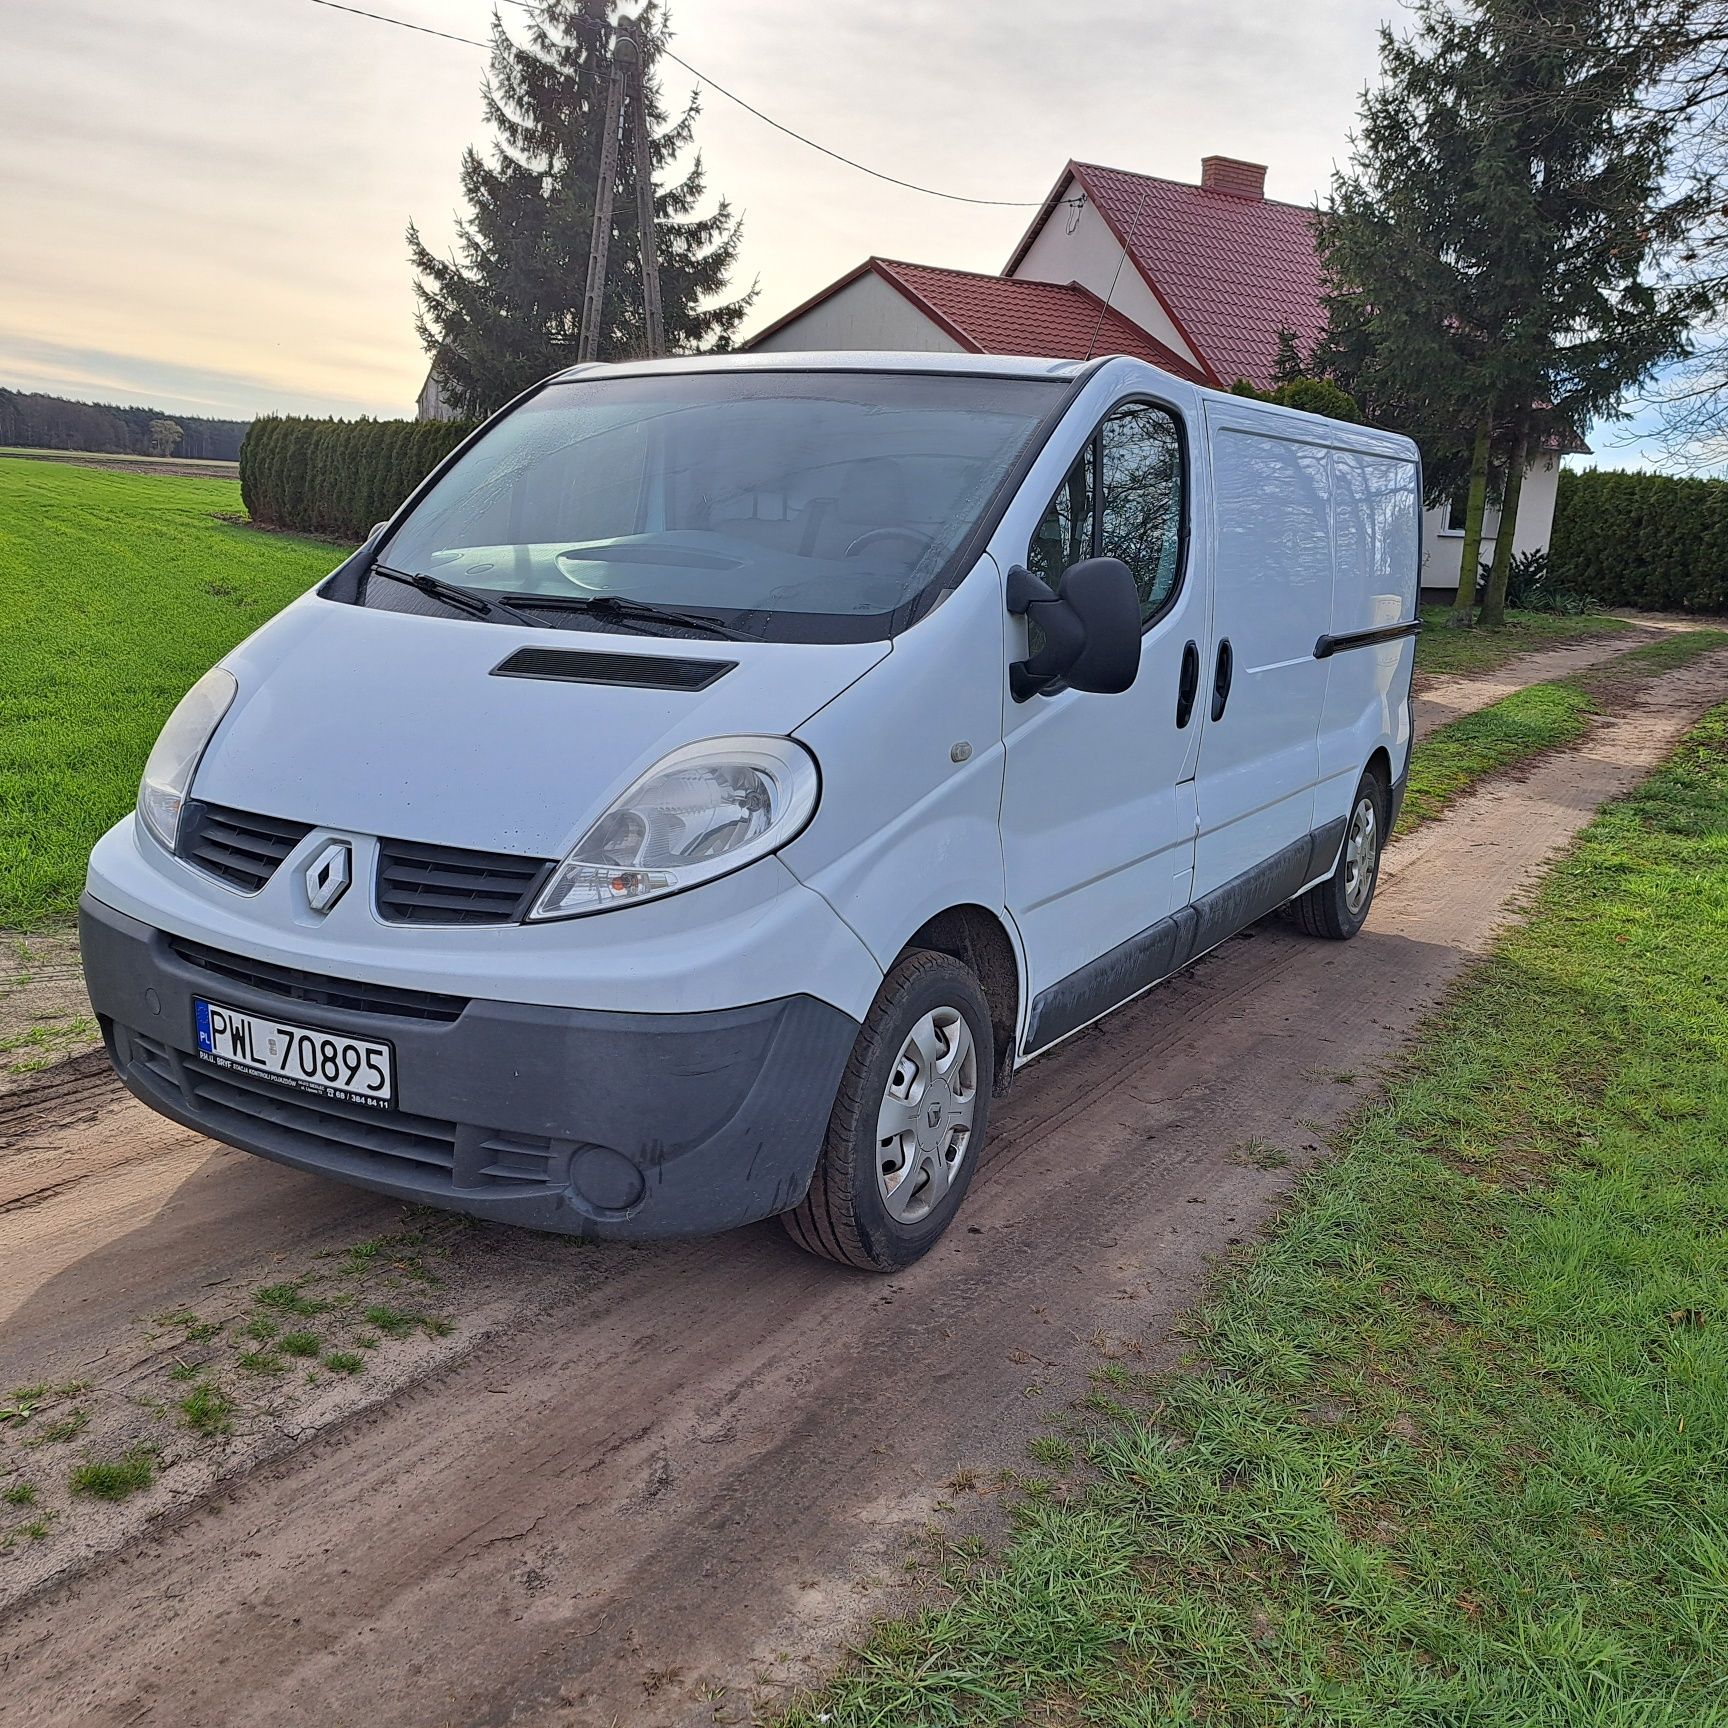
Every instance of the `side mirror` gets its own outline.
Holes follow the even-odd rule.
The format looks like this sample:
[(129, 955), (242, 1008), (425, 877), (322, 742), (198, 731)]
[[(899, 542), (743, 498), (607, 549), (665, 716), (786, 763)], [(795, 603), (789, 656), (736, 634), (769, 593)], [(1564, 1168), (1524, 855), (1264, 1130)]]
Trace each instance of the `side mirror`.
[(1133, 685), (1140, 665), (1141, 621), (1139, 594), (1129, 567), (1118, 558), (1100, 557), (1078, 561), (1062, 574), (1056, 594), (1023, 567), (1011, 567), (1007, 579), (1007, 603), (1010, 613), (1025, 614), (1045, 632), (1045, 643), (1031, 658), (1010, 666), (1010, 690), (1016, 702), (1053, 690), (1059, 685), (1091, 693), (1122, 693)]

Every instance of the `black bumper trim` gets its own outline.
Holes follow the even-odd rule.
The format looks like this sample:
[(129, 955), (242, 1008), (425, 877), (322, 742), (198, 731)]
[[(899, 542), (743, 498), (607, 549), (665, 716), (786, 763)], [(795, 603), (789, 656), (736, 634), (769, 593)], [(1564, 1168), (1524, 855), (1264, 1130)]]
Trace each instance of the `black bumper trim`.
[[(266, 993), (183, 961), (164, 933), (85, 896), (79, 914), (88, 989), (114, 1066), (126, 1086), (162, 1115), (238, 1148), (396, 1197), (528, 1227), (597, 1237), (644, 1238), (708, 1233), (766, 1217), (798, 1204), (808, 1186), (858, 1024), (839, 1010), (805, 995), (708, 1013), (654, 1014), (568, 1009), (472, 999), (453, 1022), (414, 1021)], [(397, 1057), (398, 1108), (387, 1112), (363, 1109), (207, 1063), (196, 1053), (192, 1003), (199, 996), (336, 1032), (375, 1038), (386, 1031)]]

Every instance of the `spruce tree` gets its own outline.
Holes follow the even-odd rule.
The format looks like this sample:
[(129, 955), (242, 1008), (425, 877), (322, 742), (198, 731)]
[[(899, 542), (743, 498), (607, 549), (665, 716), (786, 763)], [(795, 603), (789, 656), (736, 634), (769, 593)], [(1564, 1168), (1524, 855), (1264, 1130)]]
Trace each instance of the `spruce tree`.
[[(634, 34), (643, 55), (642, 82), (656, 184), (656, 235), (667, 349), (680, 353), (726, 347), (755, 295), (723, 297), (740, 247), (740, 223), (724, 199), (703, 215), (706, 186), (700, 153), (677, 165), (691, 143), (698, 102), (669, 121), (654, 70), (668, 27), (662, 9), (651, 3), (626, 23), (615, 0), (545, 0), (516, 42), (495, 13), (490, 68), (483, 87), (486, 118), (495, 138), (488, 158), (471, 147), (462, 158), (461, 183), (469, 214), (459, 225), (455, 259), (435, 257), (410, 223), (408, 237), (417, 304), (416, 327), (447, 398), (464, 417), (484, 416), (531, 383), (576, 361), (612, 56), (623, 28)], [(619, 149), (606, 286), (598, 350), (601, 360), (629, 358), (646, 352), (634, 159), (629, 145), (634, 89), (625, 101), (625, 147)]]
[(1694, 300), (1683, 287), (1661, 282), (1659, 266), (1684, 225), (1682, 210), (1662, 193), (1672, 125), (1643, 100), (1661, 65), (1631, 0), (1416, 0), (1416, 28), (1404, 39), (1382, 31), (1382, 85), (1366, 95), (1351, 170), (1335, 178), (1332, 209), (1319, 222), (1332, 328), (1320, 351), (1341, 381), (1379, 418), (1413, 433), (1424, 445), (1431, 502), (1452, 494), (1467, 473), (1468, 495), (1455, 621), (1469, 623), (1494, 456), (1506, 477), (1503, 519), (1484, 623), (1501, 621), (1518, 493), (1528, 455), (1541, 438), (1619, 412), (1621, 400), (1681, 345)]

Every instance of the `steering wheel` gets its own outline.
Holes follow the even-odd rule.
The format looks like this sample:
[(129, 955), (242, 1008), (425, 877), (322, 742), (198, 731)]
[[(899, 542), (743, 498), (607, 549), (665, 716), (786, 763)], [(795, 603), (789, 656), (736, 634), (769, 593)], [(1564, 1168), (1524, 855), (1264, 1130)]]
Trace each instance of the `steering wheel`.
[(889, 525), (869, 529), (861, 533), (846, 546), (844, 556), (850, 558), (859, 555), (876, 544), (888, 540), (903, 540), (911, 543), (914, 554), (919, 556), (934, 545), (933, 535), (907, 527)]

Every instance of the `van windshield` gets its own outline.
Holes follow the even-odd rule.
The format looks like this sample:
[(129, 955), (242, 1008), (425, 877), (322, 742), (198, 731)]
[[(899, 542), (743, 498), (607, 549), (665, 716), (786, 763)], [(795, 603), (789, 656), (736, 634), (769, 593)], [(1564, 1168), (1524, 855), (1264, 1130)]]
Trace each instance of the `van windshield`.
[[(508, 604), (519, 599), (535, 624), (685, 633), (648, 615), (650, 606), (709, 618), (749, 635), (792, 640), (858, 640), (890, 635), (932, 585), (964, 574), (948, 570), (1044, 420), (1066, 397), (1063, 381), (907, 373), (718, 371), (569, 381), (551, 384), (503, 419), (460, 458), (377, 551), (377, 565), (411, 578), (432, 578), (506, 602), (485, 616), (509, 621)], [(423, 587), (367, 580), (365, 605), (437, 610)], [(602, 601), (595, 613), (556, 599)], [(613, 601), (644, 603), (632, 613)]]

